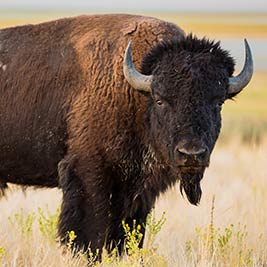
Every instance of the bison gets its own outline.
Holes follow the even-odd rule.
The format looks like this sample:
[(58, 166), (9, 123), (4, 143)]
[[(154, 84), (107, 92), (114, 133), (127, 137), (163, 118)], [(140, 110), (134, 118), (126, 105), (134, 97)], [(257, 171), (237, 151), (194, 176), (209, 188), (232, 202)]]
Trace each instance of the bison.
[(35, 25), (27, 25), (0, 30), (0, 187), (3, 195), (8, 183), (40, 187), (61, 187), (63, 198), (59, 224), (59, 235), (62, 243), (67, 242), (67, 231), (74, 230), (77, 236), (74, 246), (79, 249), (86, 249), (89, 245), (93, 253), (105, 247), (109, 252), (117, 245), (120, 254), (123, 250), (124, 236), (122, 220), (131, 225), (134, 219), (138, 224), (143, 225), (158, 196), (179, 181), (181, 192), (185, 193), (190, 203), (197, 205), (201, 197), (200, 183), (221, 128), (221, 110), (223, 103), (237, 95), (249, 82), (253, 73), (252, 55), (248, 44), (245, 39), (246, 59), (242, 71), (234, 77), (234, 59), (220, 47), (220, 43), (187, 35), (176, 25), (150, 17), (118, 14), (84, 16), (62, 19)]

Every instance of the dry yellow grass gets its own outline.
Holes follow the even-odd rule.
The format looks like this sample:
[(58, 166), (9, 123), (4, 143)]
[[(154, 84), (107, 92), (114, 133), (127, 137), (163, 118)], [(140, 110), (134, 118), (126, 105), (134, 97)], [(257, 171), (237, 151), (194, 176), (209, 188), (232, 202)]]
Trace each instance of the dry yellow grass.
[[(157, 255), (166, 260), (160, 266), (180, 266), (195, 266), (199, 267), (218, 266), (226, 267), (245, 266), (238, 262), (240, 250), (247, 251), (252, 250), (250, 256), (251, 264), (246, 266), (264, 266), (256, 264), (259, 258), (267, 263), (267, 200), (266, 196), (267, 188), (266, 178), (267, 174), (267, 161), (266, 152), (267, 140), (260, 146), (246, 146), (240, 144), (237, 139), (229, 145), (219, 144), (213, 154), (211, 164), (202, 183), (203, 195), (200, 207), (190, 206), (187, 201), (181, 197), (178, 187), (168, 191), (165, 195), (161, 196), (156, 205), (155, 212), (158, 219), (165, 211), (167, 220), (156, 240), (158, 248)], [(8, 195), (8, 199), (2, 199), (0, 206), (1, 213), (0, 220), (0, 245), (5, 251), (2, 260), (2, 266), (17, 267), (32, 266), (53, 267), (82, 267), (86, 265), (83, 258), (73, 259), (70, 253), (62, 250), (57, 243), (45, 238), (39, 230), (37, 220), (33, 221), (32, 232), (21, 233), (22, 226), (18, 226), (18, 221), (12, 224), (8, 217), (14, 218), (15, 213), (21, 214), (21, 207), (25, 214), (34, 212), (38, 215), (38, 206), (45, 210), (47, 206), (50, 211), (54, 212), (61, 202), (61, 193), (58, 189), (48, 190), (27, 190), (26, 195), (20, 190), (14, 189)], [(229, 249), (227, 255), (223, 255), (223, 250), (215, 244), (213, 257), (209, 257), (205, 243), (204, 236), (198, 237), (195, 231), (196, 227), (201, 227), (203, 231), (209, 226), (210, 222), (211, 205), (213, 196), (215, 196), (215, 203), (213, 228), (223, 228), (233, 224), (233, 232), (237, 231), (239, 223), (242, 230), (245, 224), (248, 235), (241, 244), (233, 243), (229, 253)], [(196, 242), (195, 246), (192, 246), (191, 257), (187, 256), (186, 241)], [(129, 260), (125, 258), (122, 266), (129, 264)], [(106, 263), (101, 266), (113, 266)]]

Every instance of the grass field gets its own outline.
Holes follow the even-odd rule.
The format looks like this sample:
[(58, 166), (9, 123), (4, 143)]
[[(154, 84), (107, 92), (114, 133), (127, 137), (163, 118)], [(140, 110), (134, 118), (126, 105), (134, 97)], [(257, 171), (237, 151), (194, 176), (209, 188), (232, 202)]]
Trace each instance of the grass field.
[(256, 72), (251, 82), (240, 95), (238, 95), (234, 101), (226, 101), (226, 102), (223, 108), (223, 126), (222, 130), (221, 141), (226, 141), (224, 140), (229, 139), (233, 136), (239, 136), (244, 142), (259, 142), (267, 136), (267, 73), (261, 72)]
[[(144, 250), (138, 250), (132, 241), (133, 254), (120, 260), (115, 255), (110, 258), (104, 257), (104, 262), (99, 266), (141, 266), (140, 261), (141, 256), (145, 266), (217, 267), (267, 267), (267, 261), (267, 166), (267, 72), (256, 72), (251, 83), (234, 101), (226, 101), (223, 110), (223, 128), (221, 138), (213, 154), (210, 167), (207, 171), (202, 183), (203, 195), (200, 207), (191, 206), (186, 200), (181, 197), (178, 186), (169, 191), (158, 200), (154, 214), (159, 221), (165, 211), (166, 221), (159, 230), (157, 235), (155, 229), (156, 223), (150, 222), (151, 233), (147, 237)], [(36, 190), (29, 189), (25, 192), (13, 186), (8, 194), (8, 198), (0, 200), (0, 267), (22, 267), (26, 266), (61, 267), (82, 267), (87, 265), (83, 255), (73, 258), (70, 251), (59, 247), (55, 239), (58, 210), (61, 199), (61, 192), (55, 189), (51, 190)], [(235, 14), (230, 15), (220, 14), (213, 15), (203, 14), (154, 14), (158, 17), (173, 21), (181, 26), (188, 32), (193, 32), (200, 36), (206, 35), (215, 38), (234, 36), (252, 38), (267, 38), (267, 15)], [(49, 19), (71, 15), (75, 15), (75, 11), (66, 13), (6, 12), (0, 11), (0, 28), (27, 23), (35, 23)], [(137, 242), (135, 236), (131, 235), (133, 240)]]

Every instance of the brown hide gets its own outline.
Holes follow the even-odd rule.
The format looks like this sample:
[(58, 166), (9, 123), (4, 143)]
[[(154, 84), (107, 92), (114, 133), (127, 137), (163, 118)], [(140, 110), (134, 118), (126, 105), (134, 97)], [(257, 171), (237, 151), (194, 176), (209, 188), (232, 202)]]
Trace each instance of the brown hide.
[(132, 88), (126, 81), (123, 75), (123, 58), (125, 49), (129, 41), (133, 41), (133, 56), (135, 66), (139, 67), (143, 57), (153, 45), (164, 39), (183, 37), (183, 32), (175, 25), (149, 17), (126, 15), (96, 15), (64, 19), (36, 25), (30, 25), (0, 30), (0, 194), (3, 194), (8, 181), (24, 185), (47, 186), (61, 186), (63, 193), (62, 207), (59, 222), (59, 235), (62, 243), (68, 243), (67, 232), (73, 229), (77, 236), (73, 245), (84, 250), (90, 245), (91, 251), (95, 252), (105, 245), (109, 253), (117, 244), (122, 254), (125, 235), (121, 223), (123, 219), (130, 224), (136, 219), (137, 223), (144, 226), (146, 217), (159, 193), (175, 182), (178, 178), (162, 174), (166, 179), (162, 180), (150, 170), (146, 173), (140, 174), (140, 168), (150, 168), (149, 162), (153, 156), (146, 141), (149, 130), (144, 115), (148, 107), (148, 97)]
[(153, 18), (129, 15), (94, 15), (63, 19), (37, 25), (29, 25), (0, 30), (0, 165), (0, 184), (11, 182), (28, 185), (49, 186), (57, 186), (57, 164), (66, 154), (74, 155), (79, 158), (77, 169), (78, 175), (82, 175), (91, 161), (100, 164), (95, 168), (102, 168), (104, 163), (117, 160), (129, 144), (129, 140), (135, 131), (143, 135), (143, 114), (146, 107), (146, 99), (138, 92), (132, 89), (124, 79), (122, 69), (123, 54), (129, 40), (133, 40), (133, 55), (135, 66), (139, 66), (144, 55), (152, 45), (166, 38), (183, 36), (183, 32), (175, 25)]

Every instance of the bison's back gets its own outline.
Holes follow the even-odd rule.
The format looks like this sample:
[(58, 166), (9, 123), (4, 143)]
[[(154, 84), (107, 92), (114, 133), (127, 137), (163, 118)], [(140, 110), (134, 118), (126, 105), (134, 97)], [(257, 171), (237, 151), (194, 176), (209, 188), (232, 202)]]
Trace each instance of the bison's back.
[(54, 22), (34, 26), (30, 25), (1, 30), (0, 35), (0, 131), (0, 175), (5, 179), (23, 184), (30, 183), (44, 185), (56, 185), (56, 164), (65, 154), (66, 125), (64, 117), (68, 107), (67, 100), (71, 91), (76, 90), (73, 82), (79, 74), (75, 67), (75, 52), (72, 46), (64, 40), (64, 22), (60, 27)]
[(28, 25), (0, 30), (0, 174), (4, 180), (8, 176), (10, 180), (15, 182), (48, 185), (56, 185), (57, 163), (69, 151), (84, 153), (91, 149), (99, 151), (109, 148), (123, 150), (136, 124), (136, 119), (141, 119), (142, 109), (145, 109), (145, 99), (137, 92), (133, 91), (123, 78), (122, 65), (124, 50), (129, 40), (133, 40), (135, 65), (139, 65), (144, 55), (152, 45), (164, 39), (183, 35), (182, 31), (172, 24), (152, 18), (128, 15), (96, 15), (64, 19), (35, 25)]

